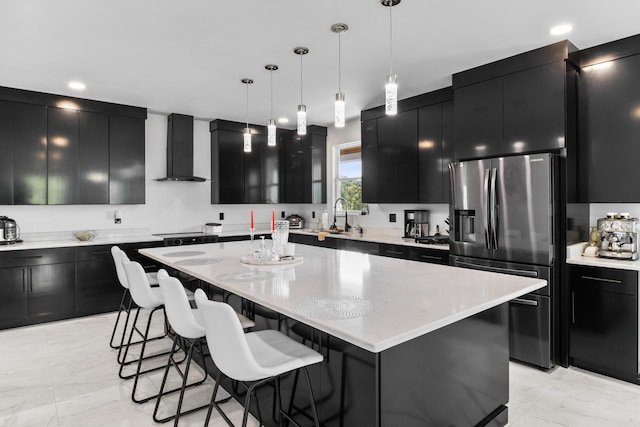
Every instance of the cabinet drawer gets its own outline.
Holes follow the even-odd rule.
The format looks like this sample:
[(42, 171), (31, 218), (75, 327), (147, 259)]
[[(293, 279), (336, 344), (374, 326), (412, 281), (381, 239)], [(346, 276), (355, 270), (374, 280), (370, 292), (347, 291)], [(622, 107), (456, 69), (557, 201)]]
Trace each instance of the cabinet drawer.
[(637, 296), (638, 275), (637, 271), (615, 269), (586, 266), (570, 266), (570, 279), (572, 288), (604, 292), (611, 292), (629, 295)]
[(411, 248), (411, 259), (417, 261), (447, 265), (449, 264), (449, 251), (445, 250), (425, 248)]
[(17, 250), (0, 253), (0, 268), (29, 266), (70, 262), (74, 263), (75, 248), (71, 247), (67, 248), (42, 249), (26, 250)]
[(344, 247), (345, 250), (362, 253), (370, 254), (374, 255), (378, 255), (379, 251), (379, 244), (373, 242), (363, 241), (345, 240)]
[(107, 259), (112, 260), (111, 249), (112, 245), (95, 245), (97, 246), (77, 247), (76, 250), (76, 261), (78, 262), (98, 260), (105, 260)]
[(399, 245), (379, 244), (379, 255), (383, 256), (392, 257), (396, 258), (409, 259), (410, 253), (410, 248), (407, 246)]

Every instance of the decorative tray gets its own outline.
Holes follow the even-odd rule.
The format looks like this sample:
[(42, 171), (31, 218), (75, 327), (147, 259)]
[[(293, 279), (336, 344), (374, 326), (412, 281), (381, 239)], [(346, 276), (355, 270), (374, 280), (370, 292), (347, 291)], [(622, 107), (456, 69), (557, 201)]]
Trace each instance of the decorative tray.
[(252, 265), (266, 265), (273, 266), (290, 265), (294, 265), (302, 263), (303, 257), (297, 255), (292, 257), (284, 257), (279, 260), (261, 260), (248, 256), (243, 256), (240, 260), (241, 263)]

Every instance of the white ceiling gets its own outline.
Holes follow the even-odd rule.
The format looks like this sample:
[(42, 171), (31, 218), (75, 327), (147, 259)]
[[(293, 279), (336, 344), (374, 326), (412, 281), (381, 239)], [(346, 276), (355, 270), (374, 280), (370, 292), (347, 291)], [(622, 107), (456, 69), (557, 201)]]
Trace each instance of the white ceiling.
[[(346, 22), (351, 29), (342, 35), (342, 90), (346, 95), (348, 118), (358, 117), (360, 110), (383, 104), (383, 82), (389, 71), (389, 9), (374, 0), (105, 0), (5, 0), (0, 7), (0, 53), (0, 85), (145, 107), (151, 112), (188, 114), (206, 120), (220, 118), (244, 122), (246, 115), (246, 87), (239, 81), (246, 76), (256, 81), (249, 90), (249, 122), (265, 124), (270, 115), (270, 75), (264, 66), (272, 62), (281, 68), (273, 73), (274, 117), (287, 116), (293, 124), (300, 97), (300, 57), (292, 52), (295, 46), (306, 46), (311, 50), (303, 59), (305, 102), (310, 124), (332, 125), (333, 101), (338, 88), (338, 35), (329, 30), (333, 23)], [(568, 38), (580, 49), (640, 33), (640, 2), (636, 0), (535, 0), (458, 0), (446, 1), (404, 0), (393, 9), (393, 70), (398, 75), (400, 99), (448, 86), (454, 73)], [(548, 29), (560, 23), (571, 23), (575, 29), (567, 36), (551, 37)], [(82, 93), (66, 88), (69, 80), (80, 80), (88, 86)]]

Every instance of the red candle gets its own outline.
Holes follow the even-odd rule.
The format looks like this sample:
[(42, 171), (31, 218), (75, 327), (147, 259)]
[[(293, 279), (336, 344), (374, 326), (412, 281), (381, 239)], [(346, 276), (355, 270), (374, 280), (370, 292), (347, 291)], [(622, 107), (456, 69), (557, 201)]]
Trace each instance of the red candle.
[(255, 229), (254, 222), (254, 213), (253, 208), (250, 212), (250, 228), (251, 230)]
[(275, 230), (275, 211), (273, 208), (272, 212), (271, 221), (271, 231), (274, 232)]

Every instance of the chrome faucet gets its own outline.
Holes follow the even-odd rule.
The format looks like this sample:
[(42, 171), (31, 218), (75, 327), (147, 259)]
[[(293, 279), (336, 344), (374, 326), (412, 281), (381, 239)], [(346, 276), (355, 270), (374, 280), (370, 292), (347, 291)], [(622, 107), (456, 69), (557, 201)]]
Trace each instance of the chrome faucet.
[(342, 197), (340, 197), (335, 201), (334, 206), (334, 214), (333, 223), (330, 228), (330, 230), (337, 230), (336, 222), (337, 220), (337, 206), (338, 202), (342, 201), (344, 203), (345, 211), (345, 221), (344, 232), (348, 232), (351, 227), (348, 223), (348, 202)]

